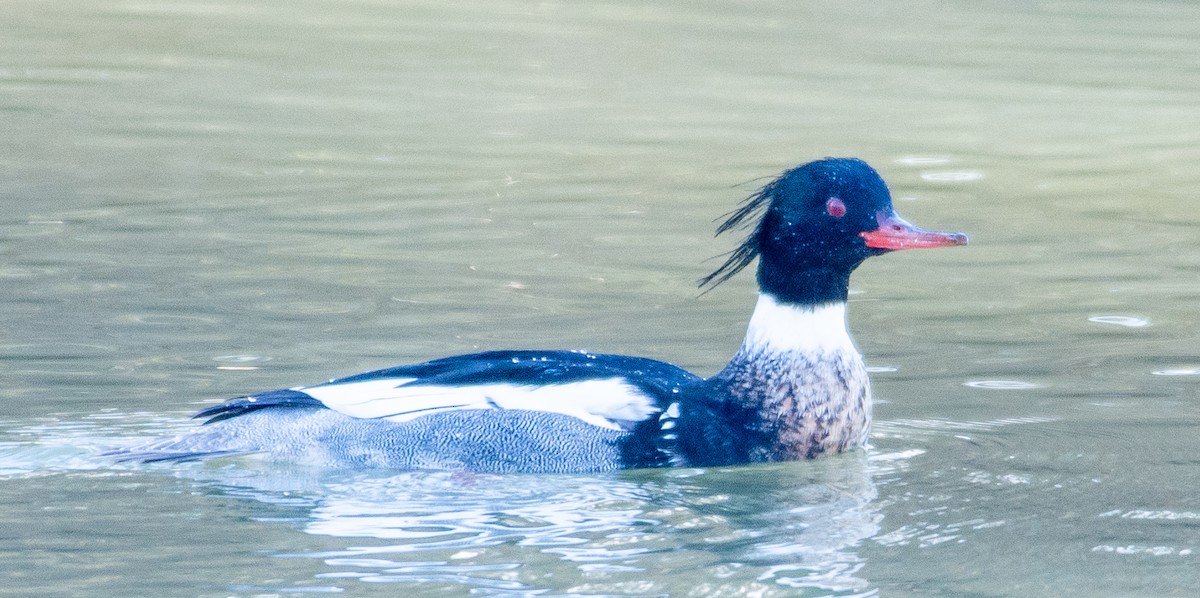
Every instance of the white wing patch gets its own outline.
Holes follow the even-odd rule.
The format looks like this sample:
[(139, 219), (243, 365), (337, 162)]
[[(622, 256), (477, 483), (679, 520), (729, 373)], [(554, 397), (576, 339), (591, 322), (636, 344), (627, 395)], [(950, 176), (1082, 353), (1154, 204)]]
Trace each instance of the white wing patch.
[(651, 397), (618, 377), (547, 385), (519, 385), (499, 383), (459, 386), (409, 384), (414, 378), (398, 378), (316, 386), (298, 389), (320, 401), (331, 409), (353, 417), (367, 419), (385, 419), (396, 422), (406, 422), (425, 415), (455, 410), (478, 409), (503, 409), (551, 412), (575, 417), (595, 426), (618, 430), (626, 428), (618, 422), (635, 422), (643, 420), (660, 411)]

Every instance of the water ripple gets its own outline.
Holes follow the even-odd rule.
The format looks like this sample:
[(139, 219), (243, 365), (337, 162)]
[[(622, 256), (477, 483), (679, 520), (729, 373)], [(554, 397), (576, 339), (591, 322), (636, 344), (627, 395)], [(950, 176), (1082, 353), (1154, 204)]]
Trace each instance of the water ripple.
[(966, 170), (964, 171), (951, 171), (925, 172), (920, 175), (922, 180), (930, 182), (968, 182), (984, 179), (984, 173), (977, 170)]
[[(862, 565), (852, 546), (878, 531), (878, 517), (867, 507), (875, 493), (863, 459), (836, 462), (774, 466), (768, 475), (756, 468), (737, 468), (715, 476), (711, 470), (655, 471), (616, 476), (553, 476), (521, 477), (450, 473), (414, 473), (383, 477), (362, 474), (347, 481), (327, 483), (321, 498), (309, 511), (304, 530), (313, 535), (359, 539), (343, 549), (281, 555), (287, 558), (318, 558), (332, 569), (321, 577), (357, 579), (366, 582), (441, 583), (494, 591), (540, 592), (538, 577), (551, 570), (559, 577), (583, 576), (573, 590), (605, 594), (622, 593), (633, 584), (644, 584), (636, 593), (668, 594), (660, 581), (646, 579), (645, 571), (663, 569), (662, 554), (673, 554), (669, 562), (689, 570), (715, 553), (742, 564), (722, 579), (697, 579), (697, 585), (735, 593), (803, 587), (844, 592), (866, 590), (866, 582), (853, 575)], [(536, 571), (526, 569), (529, 562), (539, 563)]]
[(1150, 326), (1150, 320), (1134, 316), (1118, 315), (1098, 315), (1089, 317), (1087, 321), (1095, 323), (1115, 325), (1132, 328), (1137, 328)]
[(1163, 546), (1123, 545), (1113, 545), (1105, 544), (1093, 547), (1091, 552), (1110, 553), (1124, 555), (1173, 556), (1189, 556), (1193, 554), (1192, 549), (1177, 549), (1173, 547)]
[(1174, 368), (1152, 371), (1151, 374), (1158, 376), (1189, 376), (1200, 375), (1200, 368), (1194, 367), (1188, 368)]
[(1039, 388), (1040, 385), (1033, 383), (1015, 380), (982, 380), (978, 381), (969, 381), (962, 384), (967, 387), (997, 390), (1021, 390)]

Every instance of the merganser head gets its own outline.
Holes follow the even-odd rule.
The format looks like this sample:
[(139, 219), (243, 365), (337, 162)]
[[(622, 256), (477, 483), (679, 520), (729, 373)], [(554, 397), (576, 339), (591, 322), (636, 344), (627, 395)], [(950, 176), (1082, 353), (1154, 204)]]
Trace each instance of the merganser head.
[(868, 257), (902, 249), (966, 245), (966, 234), (922, 230), (908, 223), (895, 212), (887, 185), (875, 170), (861, 160), (852, 158), (825, 158), (788, 170), (745, 200), (717, 229), (717, 234), (747, 227), (757, 219), (757, 224), (741, 245), (734, 249), (725, 263), (700, 281), (701, 286), (720, 284), (759, 257), (758, 278), (760, 290), (785, 303), (810, 304), (845, 301), (850, 273)]

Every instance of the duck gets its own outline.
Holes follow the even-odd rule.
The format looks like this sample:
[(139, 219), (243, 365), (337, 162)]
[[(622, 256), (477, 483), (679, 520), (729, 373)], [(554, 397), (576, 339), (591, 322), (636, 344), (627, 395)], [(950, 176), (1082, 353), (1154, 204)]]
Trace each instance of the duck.
[(323, 383), (245, 395), (201, 410), (194, 417), (204, 422), (187, 433), (110, 453), (121, 461), (176, 462), (242, 455), (322, 467), (541, 473), (591, 472), (660, 467), (703, 467), (808, 459), (865, 448), (873, 416), (870, 383), (864, 361), (846, 326), (850, 274), (868, 258), (899, 250), (966, 245), (966, 234), (919, 229), (896, 214), (887, 184), (875, 169), (858, 158), (824, 158), (787, 169), (744, 200), (717, 226), (717, 234), (748, 231), (719, 267), (698, 282), (705, 293), (757, 261), (758, 296), (742, 343), (728, 364), (707, 379), (661, 360), (576, 350), (498, 350), (442, 358), (336, 378)]

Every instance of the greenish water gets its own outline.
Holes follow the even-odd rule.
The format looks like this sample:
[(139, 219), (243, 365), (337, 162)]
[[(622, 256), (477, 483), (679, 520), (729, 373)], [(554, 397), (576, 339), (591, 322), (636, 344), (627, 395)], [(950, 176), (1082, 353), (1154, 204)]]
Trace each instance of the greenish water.
[[(7, 1), (0, 30), (0, 595), (90, 596), (457, 595), (759, 596), (836, 595), (1190, 595), (1199, 584), (1200, 366), (1195, 196), (1200, 190), (1200, 10), (1192, 2), (594, 3), (522, 2), (41, 2)], [(900, 213), (921, 226), (970, 232), (969, 248), (897, 254), (866, 263), (852, 282), (851, 328), (872, 369), (878, 405), (870, 452), (809, 463), (579, 476), (514, 476), (279, 469), (249, 462), (154, 466), (113, 465), (97, 456), (106, 449), (188, 428), (191, 411), (227, 397), (465, 351), (495, 348), (580, 348), (661, 358), (708, 375), (737, 348), (754, 299), (749, 275), (698, 298), (694, 283), (733, 242), (710, 239), (714, 220), (780, 169), (824, 155), (860, 155), (891, 183)]]

